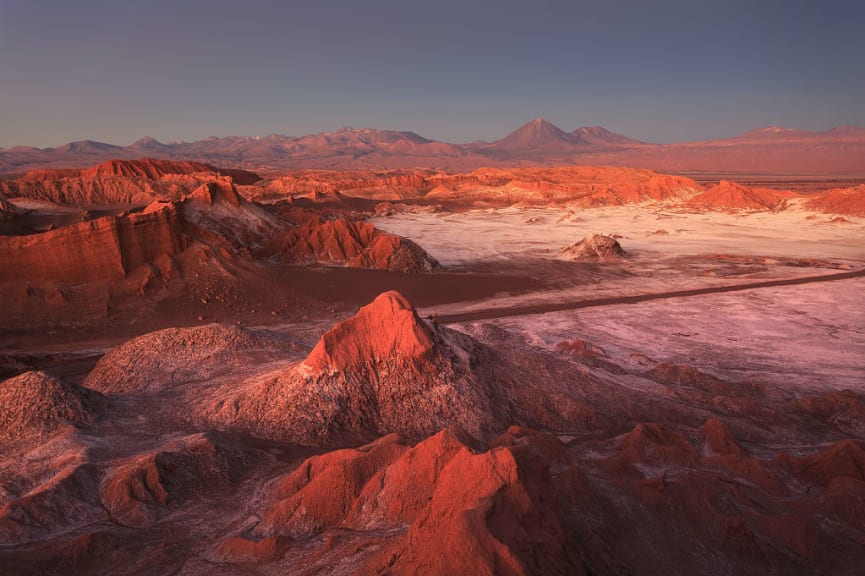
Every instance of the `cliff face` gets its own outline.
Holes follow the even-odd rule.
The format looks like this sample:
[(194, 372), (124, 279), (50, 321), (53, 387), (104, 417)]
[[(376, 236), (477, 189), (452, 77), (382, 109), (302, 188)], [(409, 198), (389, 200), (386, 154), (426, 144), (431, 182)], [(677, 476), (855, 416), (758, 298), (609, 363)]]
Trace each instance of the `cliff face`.
[(275, 237), (263, 248), (260, 256), (298, 264), (310, 264), (314, 263), (396, 271), (406, 273), (420, 273), (432, 271), (438, 267), (438, 262), (427, 254), (422, 248), (410, 240), (378, 230), (371, 223), (354, 221), (347, 218), (328, 220), (318, 217), (312, 217), (298, 227)]
[(11, 279), (71, 282), (104, 281), (120, 280), (137, 267), (153, 262), (159, 257), (177, 255), (188, 243), (182, 236), (177, 212), (173, 205), (163, 204), (151, 212), (105, 217), (32, 236), (0, 237), (0, 276)]
[[(308, 298), (306, 285), (296, 286), (286, 279), (280, 265), (326, 265), (421, 273), (435, 269), (439, 264), (414, 243), (347, 216), (344, 209), (325, 211), (291, 208), (289, 215), (275, 208), (246, 200), (239, 192), (234, 176), (217, 172), (174, 173), (209, 168), (195, 163), (144, 162), (112, 162), (79, 171), (42, 171), (17, 180), (0, 181), (0, 324), (17, 332), (99, 325), (113, 317), (110, 327), (122, 324), (115, 319), (123, 316), (130, 325), (171, 309), (170, 315), (184, 315), (188, 322), (203, 318), (228, 320), (240, 309), (276, 314), (287, 300)], [(249, 297), (249, 285), (256, 286), (256, 302)]]

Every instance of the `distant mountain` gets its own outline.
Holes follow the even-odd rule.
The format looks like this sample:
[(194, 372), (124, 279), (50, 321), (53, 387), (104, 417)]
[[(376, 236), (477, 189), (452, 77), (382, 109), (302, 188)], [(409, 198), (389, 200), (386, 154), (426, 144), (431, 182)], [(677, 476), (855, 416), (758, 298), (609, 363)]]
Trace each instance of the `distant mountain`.
[(580, 142), (597, 146), (620, 146), (641, 145), (646, 144), (638, 140), (632, 139), (620, 134), (612, 132), (600, 126), (589, 126), (577, 128), (569, 134), (576, 140)]
[(150, 136), (146, 136), (138, 140), (128, 147), (130, 149), (138, 150), (149, 153), (156, 153), (170, 151), (171, 146), (162, 143)]
[(114, 153), (123, 150), (123, 147), (105, 143), (89, 140), (84, 140), (80, 141), (74, 141), (53, 149), (60, 153), (68, 154), (97, 155), (107, 153)]
[(753, 141), (758, 140), (763, 141), (788, 142), (804, 140), (816, 141), (820, 140), (833, 141), (865, 138), (865, 128), (850, 125), (840, 126), (824, 131), (814, 131), (786, 128), (773, 125), (745, 132), (728, 140), (745, 141)]
[(517, 160), (524, 159), (542, 162), (575, 162), (579, 154), (640, 145), (644, 143), (613, 132), (599, 126), (581, 127), (569, 133), (543, 118), (537, 118), (520, 127), (503, 138), (491, 143), (483, 143), (466, 146), (471, 150), (488, 157), (498, 160)]
[(786, 128), (773, 125), (752, 130), (743, 133), (736, 137), (738, 139), (748, 140), (749, 139), (788, 139), (792, 137), (799, 137), (807, 132), (794, 129)]
[(526, 151), (571, 151), (579, 143), (576, 139), (566, 132), (543, 118), (537, 118), (518, 128), (503, 138), (484, 147), (488, 150), (513, 151), (521, 152)]
[(567, 132), (543, 118), (536, 118), (495, 142), (478, 141), (459, 145), (431, 140), (414, 132), (345, 127), (339, 130), (296, 137), (283, 135), (212, 137), (193, 142), (162, 143), (151, 137), (145, 137), (126, 147), (88, 140), (78, 141), (54, 148), (13, 147), (0, 150), (0, 173), (20, 173), (30, 169), (80, 167), (111, 159), (125, 160), (148, 157), (170, 160), (204, 162), (224, 168), (239, 168), (260, 171), (277, 171), (295, 169), (382, 169), (425, 168), (461, 172), (484, 166), (566, 165), (570, 164), (627, 166), (673, 172), (689, 172), (774, 174), (865, 175), (865, 127), (841, 126), (826, 131), (809, 131), (770, 126), (749, 131), (733, 138), (670, 144), (648, 144), (597, 126), (586, 126)]

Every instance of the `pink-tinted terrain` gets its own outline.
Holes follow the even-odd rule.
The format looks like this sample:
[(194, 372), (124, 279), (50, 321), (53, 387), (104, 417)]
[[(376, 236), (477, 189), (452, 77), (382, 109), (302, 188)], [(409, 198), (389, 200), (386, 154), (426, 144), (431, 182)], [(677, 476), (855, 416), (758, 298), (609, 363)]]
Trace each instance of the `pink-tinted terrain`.
[(865, 133), (856, 127), (816, 133), (763, 129), (726, 141), (663, 145), (638, 142), (595, 126), (567, 132), (539, 119), (496, 142), (460, 146), (430, 141), (412, 133), (357, 130), (303, 137), (230, 138), (167, 146), (148, 138), (125, 148), (87, 142), (46, 150), (14, 148), (0, 151), (0, 199), (0, 574), (588, 574), (857, 574), (865, 564), (865, 254)]

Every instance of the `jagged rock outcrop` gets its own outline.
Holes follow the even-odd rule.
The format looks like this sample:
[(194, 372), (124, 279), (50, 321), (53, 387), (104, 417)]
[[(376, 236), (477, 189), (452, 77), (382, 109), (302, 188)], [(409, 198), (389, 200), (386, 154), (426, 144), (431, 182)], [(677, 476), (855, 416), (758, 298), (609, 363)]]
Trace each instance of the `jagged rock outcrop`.
[[(549, 471), (540, 455), (550, 456), (555, 443), (531, 431), (513, 427), (487, 451), (458, 427), (443, 430), (413, 446), (394, 434), (357, 449), (341, 450), (307, 460), (293, 472), (277, 479), (269, 493), (261, 519), (247, 534), (229, 538), (218, 547), (218, 558), (229, 561), (259, 561), (271, 558), (274, 547), (285, 551), (293, 542), (343, 529), (354, 533), (375, 531), (393, 535), (378, 551), (362, 556), (363, 562), (355, 571), (364, 574), (380, 573), (487, 574), (584, 573), (579, 560), (580, 553), (553, 512)], [(250, 542), (271, 542), (256, 556)], [(515, 517), (521, 518), (519, 524), (509, 523)], [(236, 551), (246, 552), (240, 559)]]
[(290, 263), (305, 264), (315, 263), (387, 270), (409, 273), (426, 273), (438, 268), (438, 262), (412, 241), (377, 229), (370, 223), (341, 218), (329, 220), (318, 217), (312, 217), (298, 227), (274, 238), (260, 251), (260, 256)]
[(590, 234), (578, 242), (562, 249), (557, 256), (560, 259), (575, 261), (606, 262), (618, 261), (625, 257), (626, 253), (617, 240), (613, 237), (599, 234)]
[(60, 430), (91, 424), (99, 417), (104, 406), (104, 400), (99, 393), (73, 385), (64, 383), (49, 374), (41, 372), (27, 372), (0, 383), (0, 443), (36, 438), (44, 438)]

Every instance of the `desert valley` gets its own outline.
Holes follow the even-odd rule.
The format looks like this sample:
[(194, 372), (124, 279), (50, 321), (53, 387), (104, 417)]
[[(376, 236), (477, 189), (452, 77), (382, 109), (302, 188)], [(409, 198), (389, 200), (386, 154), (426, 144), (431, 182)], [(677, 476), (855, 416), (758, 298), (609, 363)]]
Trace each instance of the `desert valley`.
[(851, 126), (816, 133), (769, 128), (721, 141), (655, 146), (594, 127), (567, 132), (538, 118), (497, 142), (453, 146), (405, 132), (350, 130), (304, 137), (227, 138), (166, 145), (148, 138), (126, 148), (85, 141), (51, 149), (0, 148), (0, 366), (0, 574), (856, 574), (865, 572), (865, 131)]

